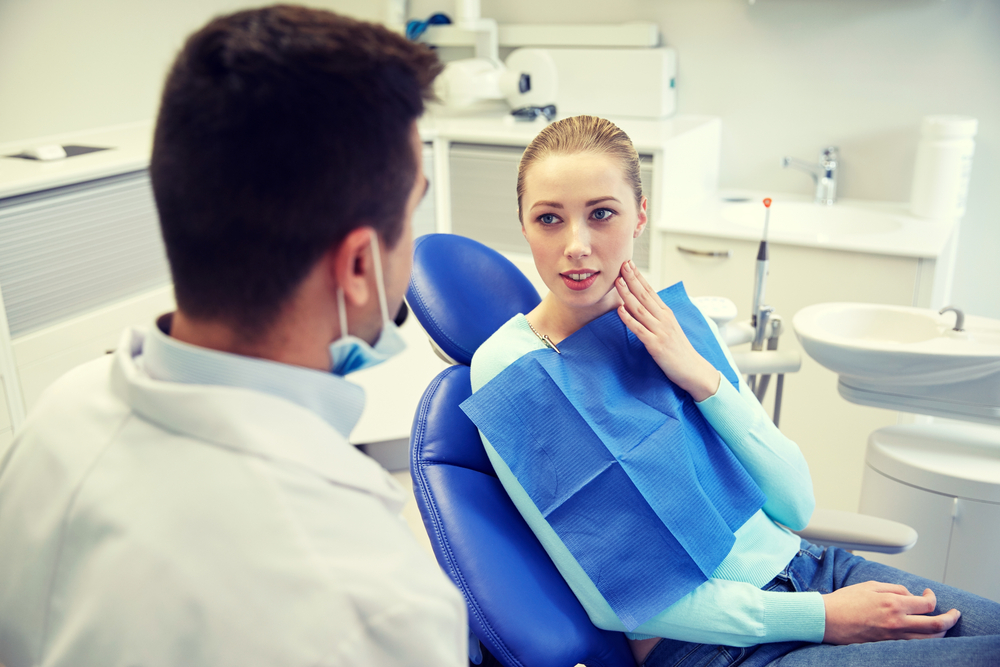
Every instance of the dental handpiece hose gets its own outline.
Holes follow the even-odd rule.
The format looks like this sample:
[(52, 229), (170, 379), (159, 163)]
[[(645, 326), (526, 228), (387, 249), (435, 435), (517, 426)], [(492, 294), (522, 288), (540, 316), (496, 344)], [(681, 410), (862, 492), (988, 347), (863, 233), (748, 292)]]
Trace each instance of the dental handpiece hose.
[(753, 307), (751, 317), (755, 332), (751, 350), (758, 351), (762, 350), (767, 326), (767, 315), (761, 312), (765, 308), (764, 299), (769, 262), (767, 237), (769, 225), (769, 214), (772, 200), (766, 197), (763, 201), (765, 208), (765, 223), (763, 237), (758, 250), (753, 296)]

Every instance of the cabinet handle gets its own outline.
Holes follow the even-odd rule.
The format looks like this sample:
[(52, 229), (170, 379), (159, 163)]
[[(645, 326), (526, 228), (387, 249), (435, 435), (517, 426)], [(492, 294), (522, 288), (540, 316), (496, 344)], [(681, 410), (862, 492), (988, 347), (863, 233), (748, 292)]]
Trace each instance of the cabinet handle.
[(713, 251), (697, 250), (683, 247), (678, 245), (676, 247), (679, 252), (699, 256), (729, 258), (732, 254), (732, 250), (723, 250)]

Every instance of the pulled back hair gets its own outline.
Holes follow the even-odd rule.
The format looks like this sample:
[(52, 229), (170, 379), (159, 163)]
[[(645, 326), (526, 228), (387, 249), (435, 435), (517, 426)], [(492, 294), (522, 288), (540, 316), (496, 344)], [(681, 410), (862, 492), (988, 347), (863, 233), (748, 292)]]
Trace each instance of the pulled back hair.
[(625, 180), (632, 187), (637, 207), (641, 205), (642, 195), (639, 156), (627, 134), (610, 121), (599, 117), (580, 115), (559, 120), (548, 125), (535, 137), (525, 150), (519, 164), (517, 184), (518, 217), (523, 223), (522, 210), (522, 199), (524, 194), (526, 173), (530, 166), (552, 155), (570, 155), (582, 153), (598, 154), (611, 156), (620, 162)]
[(192, 318), (221, 321), (239, 328), (250, 341), (274, 322), (287, 300), (323, 254), (360, 226), (373, 226), (388, 248), (394, 246), (402, 235), (406, 203), (415, 181), (419, 155), (414, 155), (411, 134), (441, 66), (433, 52), (386, 29), (321, 10), (281, 5), (234, 13), (214, 19), (186, 41), (167, 78), (156, 127), (150, 173), (179, 308)]

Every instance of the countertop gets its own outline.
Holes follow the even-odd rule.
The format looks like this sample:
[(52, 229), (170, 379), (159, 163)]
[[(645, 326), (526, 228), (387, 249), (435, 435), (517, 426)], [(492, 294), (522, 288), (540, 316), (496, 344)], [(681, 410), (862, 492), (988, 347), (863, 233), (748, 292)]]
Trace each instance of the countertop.
[[(142, 169), (148, 167), (153, 138), (153, 119), (110, 127), (16, 141), (0, 144), (0, 199)], [(523, 147), (546, 125), (540, 120), (530, 122), (516, 121), (508, 114), (472, 116), (437, 115), (428, 112), (418, 123), (422, 141), (430, 142), (439, 137), (458, 142), (494, 144)], [(664, 120), (620, 119), (616, 121), (631, 137), (638, 151), (647, 153), (660, 149), (672, 138), (707, 124), (719, 122), (717, 118), (705, 116), (679, 116)], [(43, 161), (9, 157), (32, 147), (52, 144), (106, 147), (111, 149), (52, 161)]]
[[(148, 120), (104, 128), (0, 144), (0, 199), (148, 168), (152, 144), (153, 120)], [(42, 161), (8, 157), (32, 147), (52, 144), (106, 147), (110, 149), (51, 161)]]
[[(147, 168), (152, 144), (153, 121), (149, 120), (100, 129), (6, 143), (0, 148), (0, 199)], [(833, 206), (845, 209), (852, 207), (889, 216), (898, 223), (893, 230), (852, 234), (792, 233), (778, 229), (771, 229), (770, 241), (776, 243), (911, 257), (936, 258), (944, 251), (956, 225), (955, 221), (927, 221), (910, 216), (904, 203), (857, 200), (842, 200)], [(516, 121), (508, 115), (468, 116), (450, 116), (428, 113), (419, 122), (421, 137), (426, 143), (440, 137), (450, 141), (518, 146), (525, 146), (546, 123), (539, 120), (531, 122)], [(809, 202), (809, 198), (799, 195), (734, 190), (720, 192), (718, 196), (696, 207), (671, 211), (663, 220), (659, 229), (663, 231), (736, 239), (759, 240), (763, 225), (763, 207), (760, 228), (730, 223), (724, 216), (725, 198), (747, 198), (755, 201), (769, 195), (777, 201)], [(639, 153), (659, 150), (672, 139), (706, 125), (719, 122), (717, 118), (705, 116), (677, 116), (663, 120), (619, 119), (615, 121), (631, 136)], [(54, 143), (111, 147), (107, 150), (47, 162), (6, 157), (29, 147)]]
[[(830, 207), (840, 213), (846, 213), (853, 209), (864, 215), (877, 216), (886, 223), (885, 230), (874, 227), (851, 233), (830, 234), (807, 226), (794, 231), (773, 226), (769, 230), (769, 243), (898, 256), (925, 258), (936, 258), (944, 252), (957, 224), (956, 220), (928, 220), (910, 216), (907, 203), (841, 199)], [(759, 241), (763, 235), (764, 209), (762, 201), (765, 197), (773, 198), (775, 208), (783, 202), (822, 208), (820, 204), (812, 204), (812, 198), (804, 195), (744, 190), (723, 190), (710, 200), (689, 209), (671, 212), (665, 219), (661, 231), (713, 237)], [(745, 206), (760, 202), (759, 225), (734, 223), (726, 218), (727, 208), (733, 206), (733, 199)]]
[[(547, 123), (542, 118), (531, 121), (518, 121), (508, 114), (492, 114), (472, 116), (448, 115), (441, 113), (428, 113), (418, 122), (423, 141), (430, 141), (438, 137), (458, 142), (495, 144), (522, 147), (527, 145)], [(654, 120), (634, 118), (609, 118), (628, 134), (638, 152), (647, 153), (662, 149), (671, 139), (704, 126), (720, 122), (717, 117), (694, 115), (679, 115), (668, 119)]]

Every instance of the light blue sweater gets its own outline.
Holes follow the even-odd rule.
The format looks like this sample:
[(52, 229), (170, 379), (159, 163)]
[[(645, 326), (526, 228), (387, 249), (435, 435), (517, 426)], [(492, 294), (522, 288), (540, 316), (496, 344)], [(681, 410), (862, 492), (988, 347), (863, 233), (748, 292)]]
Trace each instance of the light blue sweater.
[[(736, 542), (728, 556), (704, 584), (630, 633), (630, 638), (661, 637), (701, 643), (740, 646), (791, 640), (822, 642), (825, 626), (825, 609), (820, 593), (765, 592), (759, 589), (784, 570), (799, 550), (800, 539), (776, 522), (799, 530), (807, 524), (815, 505), (808, 468), (798, 447), (777, 429), (742, 379), (739, 391), (723, 378), (715, 395), (695, 404), (768, 497), (764, 507), (736, 532)], [(504, 488), (597, 627), (614, 631), (625, 631), (623, 624), (531, 500), (487, 439), (483, 437), (484, 447)], [(546, 347), (531, 329), (524, 315), (518, 314), (504, 325), (477, 350), (471, 364), (471, 383), (474, 392), (523, 355)], [(732, 367), (736, 366), (723, 341), (719, 341)], [(709, 320), (709, 325), (718, 338), (716, 326)]]

